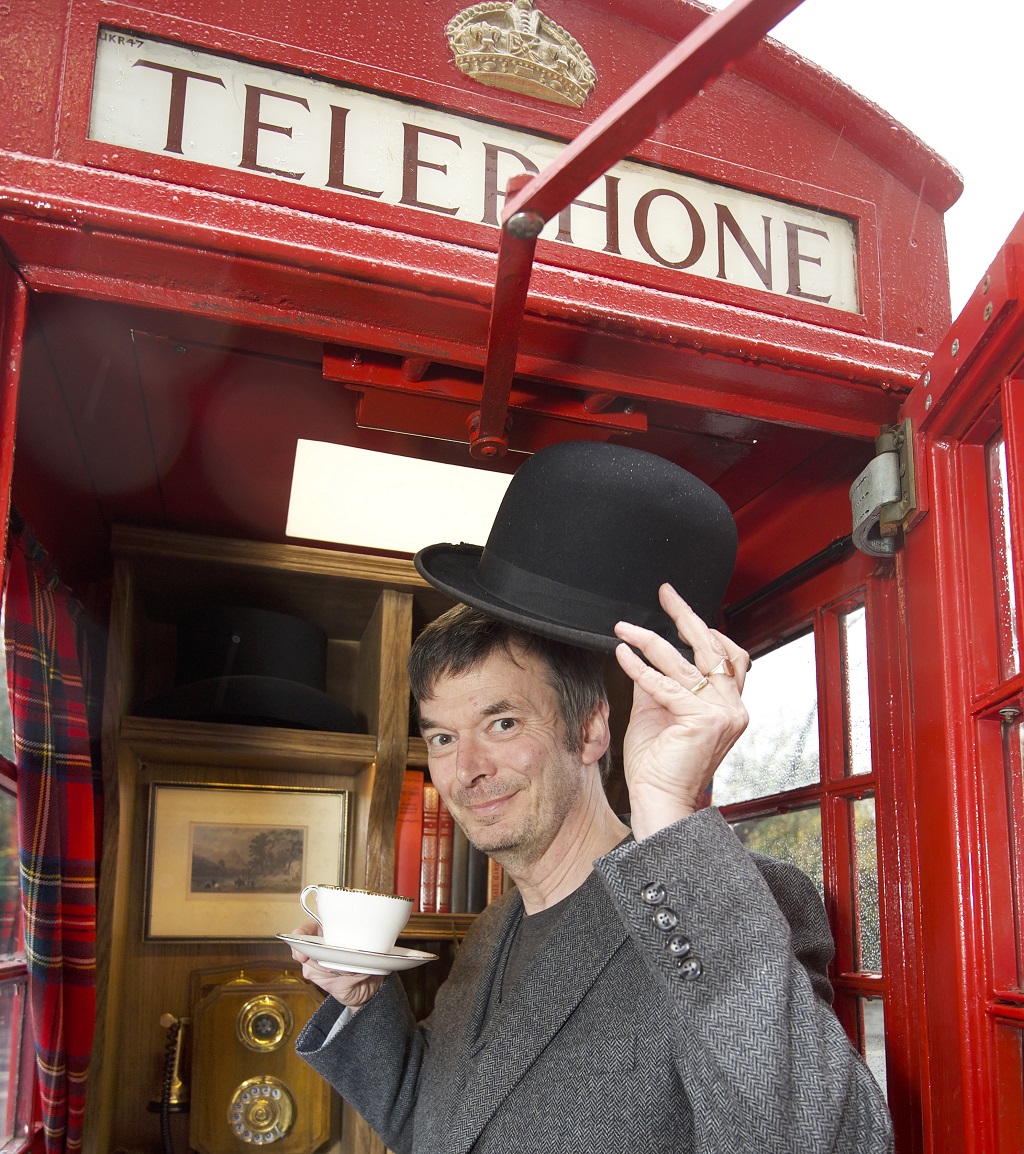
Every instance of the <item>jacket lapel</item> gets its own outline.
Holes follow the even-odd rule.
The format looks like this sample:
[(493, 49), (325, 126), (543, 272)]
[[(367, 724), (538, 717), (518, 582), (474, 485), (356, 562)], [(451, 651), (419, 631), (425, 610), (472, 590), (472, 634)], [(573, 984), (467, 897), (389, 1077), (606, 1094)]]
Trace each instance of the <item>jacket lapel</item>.
[[(577, 893), (542, 948), (517, 985), (501, 1003), (474, 1050), (469, 1034), (471, 1076), (465, 1079), (461, 1104), (455, 1104), (445, 1136), (445, 1149), (452, 1154), (461, 1154), (471, 1148), (492, 1116), (585, 996), (628, 934), (596, 874), (591, 874)], [(485, 1007), (505, 949), (495, 949), (490, 960), (489, 973), (473, 998), (474, 1012)]]
[(514, 929), (522, 913), (522, 902), (517, 892), (501, 900), (478, 918), (471, 935), (461, 946), (451, 978), (441, 988), (432, 1017), (431, 1096), (425, 1103), (421, 1102), (418, 1114), (417, 1150), (452, 1150), (445, 1135), (451, 1118), (460, 1111), (465, 1097), (464, 1086), (473, 1056), (479, 1046), (486, 1021), (490, 997)]

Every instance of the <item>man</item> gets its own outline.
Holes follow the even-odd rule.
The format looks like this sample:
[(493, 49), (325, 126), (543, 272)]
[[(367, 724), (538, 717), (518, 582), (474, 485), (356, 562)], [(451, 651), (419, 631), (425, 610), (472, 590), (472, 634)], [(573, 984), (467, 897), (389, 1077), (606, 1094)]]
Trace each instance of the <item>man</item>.
[[(714, 527), (697, 551), (703, 574), (718, 567), (720, 597), (734, 550), (714, 495), (666, 462), (609, 446), (562, 447), (539, 454), (520, 470), (470, 577), (453, 575), (460, 547), (447, 547), (445, 577), (429, 550), (417, 562), (437, 584), (454, 588), (477, 608), (456, 608), (424, 631), (412, 650), (410, 675), (433, 782), (470, 840), (501, 862), (518, 887), (477, 918), (425, 1025), (414, 1022), (398, 979), (331, 973), (305, 959), (303, 972), (332, 995), (301, 1034), (297, 1049), (351, 1101), (398, 1154), (535, 1151), (654, 1152), (884, 1151), (891, 1148), (891, 1129), (881, 1094), (832, 1013), (825, 969), (832, 947), (823, 910), (811, 883), (798, 870), (747, 854), (716, 810), (700, 807), (713, 772), (747, 723), (741, 693), (749, 658), (665, 582), (650, 606), (640, 588), (652, 569), (677, 574), (681, 509)], [(622, 754), (631, 808), (629, 828), (612, 813), (601, 784), (600, 764), (609, 744), (608, 707), (593, 655), (565, 645), (566, 639), (608, 649), (634, 683), (634, 701)], [(539, 498), (577, 483), (605, 514), (588, 532), (589, 563), (576, 568), (581, 545), (543, 523), (567, 515)], [(637, 496), (660, 501), (667, 485), (670, 498), (636, 528)], [(649, 625), (607, 620), (623, 603), (640, 608)]]

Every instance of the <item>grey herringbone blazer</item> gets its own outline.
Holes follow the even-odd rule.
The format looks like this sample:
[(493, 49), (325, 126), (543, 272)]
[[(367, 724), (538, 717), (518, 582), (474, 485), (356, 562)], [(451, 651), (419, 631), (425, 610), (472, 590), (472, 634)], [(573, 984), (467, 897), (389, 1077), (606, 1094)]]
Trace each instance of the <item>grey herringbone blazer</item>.
[(397, 1154), (791, 1154), (880, 1154), (891, 1149), (891, 1124), (879, 1089), (832, 1014), (825, 967), (833, 949), (821, 903), (810, 880), (791, 867), (747, 854), (717, 811), (707, 809), (638, 844), (629, 839), (599, 861), (517, 986), (487, 1018), (488, 1001), (521, 909), (517, 895), (510, 895), (481, 914), (461, 949), (427, 1026), (414, 1023), (399, 980), (392, 975), (365, 1009), (335, 1030), (342, 1007), (328, 998), (298, 1039), (298, 1051), (346, 1097)]

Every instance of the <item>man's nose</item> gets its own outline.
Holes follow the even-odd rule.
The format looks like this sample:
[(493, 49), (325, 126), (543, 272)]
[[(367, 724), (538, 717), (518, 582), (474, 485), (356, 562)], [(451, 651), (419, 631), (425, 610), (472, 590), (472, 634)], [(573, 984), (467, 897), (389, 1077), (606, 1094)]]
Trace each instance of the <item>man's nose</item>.
[(495, 766), (482, 741), (474, 735), (464, 735), (459, 740), (456, 751), (456, 777), (463, 787), (471, 786), (475, 781), (493, 775)]

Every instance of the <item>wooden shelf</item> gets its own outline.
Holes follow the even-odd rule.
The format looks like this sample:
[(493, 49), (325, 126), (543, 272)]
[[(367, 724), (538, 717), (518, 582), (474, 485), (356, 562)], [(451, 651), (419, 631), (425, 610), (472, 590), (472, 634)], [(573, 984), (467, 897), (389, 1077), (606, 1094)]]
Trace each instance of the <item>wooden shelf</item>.
[(269, 768), (294, 772), (321, 772), (333, 766), (346, 769), (371, 764), (376, 757), (377, 741), (376, 736), (256, 726), (208, 723), (152, 718), (128, 715), (121, 720), (120, 739), (143, 759), (214, 766)]
[(153, 619), (177, 621), (199, 602), (251, 605), (299, 616), (325, 630), (330, 637), (346, 636), (357, 640), (371, 617), (382, 589), (390, 589), (411, 595), (425, 619), (434, 618), (453, 603), (420, 577), (410, 560), (311, 547), (222, 539), (134, 527), (115, 526), (112, 533), (112, 552), (131, 563), (142, 596)]
[[(87, 1114), (85, 1154), (121, 1149), (150, 1154), (156, 1149), (152, 1117), (144, 1108), (161, 1055), (160, 1013), (194, 1003), (193, 971), (223, 968), (232, 971), (268, 963), (267, 942), (147, 942), (139, 887), (149, 860), (149, 792), (155, 780), (268, 788), (344, 789), (350, 793), (346, 867), (350, 885), (381, 890), (393, 885), (396, 824), (405, 767), (427, 765), (426, 744), (418, 736), (410, 742), (407, 658), (416, 629), (452, 604), (420, 578), (411, 561), (335, 550), (218, 539), (146, 529), (114, 527), (112, 552), (115, 560), (104, 711), (104, 850), (97, 918), (97, 1021)], [(142, 704), (170, 692), (177, 676), (178, 624), (200, 605), (238, 605), (290, 614), (317, 625), (327, 637), (325, 692), (348, 705), (369, 733), (343, 733), (141, 716)], [(414, 915), (403, 937), (450, 959), (474, 915)], [(349, 1110), (323, 1154), (384, 1154), (382, 1146), (359, 1116)], [(445, 966), (409, 979), (423, 994), (426, 1013)], [(277, 942), (272, 953), (287, 953)]]
[(412, 915), (403, 932), (400, 936), (400, 940), (460, 940), (464, 937), (477, 915), (471, 914), (431, 914), (417, 913)]

